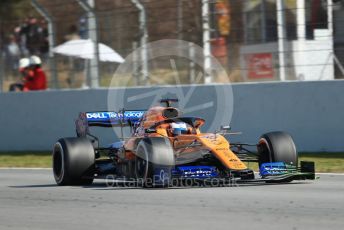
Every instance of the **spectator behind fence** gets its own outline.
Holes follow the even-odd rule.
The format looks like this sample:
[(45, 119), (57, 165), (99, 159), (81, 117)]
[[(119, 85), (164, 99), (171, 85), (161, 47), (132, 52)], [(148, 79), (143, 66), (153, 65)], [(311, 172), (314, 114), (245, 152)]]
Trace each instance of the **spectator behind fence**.
[(41, 20), (40, 23), (39, 33), (40, 39), (40, 53), (41, 57), (43, 60), (44, 61), (47, 59), (49, 50), (49, 35), (47, 26), (47, 22), (45, 20)]
[(16, 74), (18, 68), (18, 64), (20, 55), (20, 49), (18, 44), (16, 40), (14, 35), (10, 35), (9, 38), (9, 42), (6, 46), (5, 51), (6, 63), (10, 70), (13, 75), (17, 75)]
[(40, 28), (37, 22), (37, 19), (35, 18), (31, 18), (29, 21), (29, 26), (28, 24), (26, 39), (26, 47), (31, 55), (34, 55), (39, 54), (40, 50)]
[(21, 74), (21, 78), (20, 82), (17, 82), (10, 85), (9, 91), (26, 91), (29, 89), (25, 88), (24, 87), (25, 83), (25, 79), (29, 78), (30, 75), (33, 75), (33, 73), (30, 69), (30, 59), (28, 58), (23, 58), (19, 60), (19, 71)]
[(75, 40), (79, 40), (81, 38), (78, 33), (78, 29), (76, 25), (72, 25), (69, 27), (68, 34), (64, 36), (64, 40), (66, 41)]
[(49, 50), (49, 35), (48, 31), (47, 22), (43, 20), (38, 21), (38, 19), (32, 17), (24, 19), (21, 24), (14, 28), (14, 32), (15, 38), (19, 46), (20, 50), (21, 56), (38, 55), (43, 58), (44, 61), (47, 58)]
[(37, 56), (34, 55), (30, 57), (30, 67), (33, 72), (33, 80), (30, 90), (46, 90), (47, 88), (47, 84), (46, 75), (42, 68), (41, 67), (42, 62), (40, 58)]
[(16, 28), (15, 29), (15, 34), (17, 35), (17, 39), (19, 43), (21, 52), (21, 54), (25, 56), (29, 55), (29, 52), (27, 48), (27, 38), (29, 31), (29, 18), (26, 18), (21, 24), (21, 25)]
[(46, 90), (47, 87), (46, 76), (44, 72), (41, 67), (42, 61), (41, 63), (41, 59), (37, 56), (32, 56), (29, 58), (24, 58), (19, 61), (19, 70), (23, 77), (21, 83), (15, 83), (10, 85), (10, 91), (27, 91), (42, 90)]

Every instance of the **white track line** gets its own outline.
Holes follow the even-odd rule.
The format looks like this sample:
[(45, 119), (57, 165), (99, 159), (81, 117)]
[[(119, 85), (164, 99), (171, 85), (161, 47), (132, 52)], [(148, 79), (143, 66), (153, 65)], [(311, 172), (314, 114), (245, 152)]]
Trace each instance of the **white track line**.
[[(314, 174), (319, 175), (335, 175), (344, 176), (344, 173), (327, 173), (317, 172)], [(259, 174), (259, 172), (254, 171), (255, 174)]]
[(317, 175), (335, 175), (344, 176), (344, 173), (314, 173)]

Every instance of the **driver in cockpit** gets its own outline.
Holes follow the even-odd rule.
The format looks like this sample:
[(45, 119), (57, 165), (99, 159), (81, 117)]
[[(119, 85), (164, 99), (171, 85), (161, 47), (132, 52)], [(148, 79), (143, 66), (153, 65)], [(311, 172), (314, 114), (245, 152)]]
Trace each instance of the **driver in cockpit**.
[(184, 122), (174, 122), (170, 124), (170, 131), (173, 136), (178, 136), (184, 134), (189, 134), (189, 125), (188, 125)]

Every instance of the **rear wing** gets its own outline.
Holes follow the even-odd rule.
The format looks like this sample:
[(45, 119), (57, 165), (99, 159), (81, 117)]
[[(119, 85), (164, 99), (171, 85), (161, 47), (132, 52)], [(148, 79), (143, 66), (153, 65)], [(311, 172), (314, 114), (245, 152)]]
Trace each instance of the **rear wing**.
[(86, 136), (89, 132), (89, 127), (95, 126), (98, 127), (115, 127), (132, 126), (139, 123), (145, 112), (146, 111), (140, 110), (130, 111), (111, 112), (107, 111), (101, 112), (84, 112), (80, 113), (75, 123), (76, 127), (76, 131), (78, 136)]

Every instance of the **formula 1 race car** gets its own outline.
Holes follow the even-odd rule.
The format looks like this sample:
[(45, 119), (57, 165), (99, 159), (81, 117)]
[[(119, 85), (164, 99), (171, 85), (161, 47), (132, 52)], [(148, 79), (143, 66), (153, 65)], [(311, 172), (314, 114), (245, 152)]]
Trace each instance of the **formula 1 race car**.
[[(298, 162), (298, 155), (291, 136), (283, 132), (272, 132), (262, 135), (257, 144), (252, 145), (243, 143), (230, 143), (225, 137), (232, 134), (229, 126), (222, 126), (220, 131), (212, 133), (202, 133), (200, 129), (205, 122), (202, 118), (194, 117), (183, 117), (178, 109), (170, 105), (178, 100), (175, 99), (162, 99), (161, 103), (165, 106), (156, 106), (144, 111), (94, 112), (81, 112), (76, 122), (76, 129), (77, 137), (60, 139), (53, 147), (53, 174), (58, 185), (88, 185), (98, 178), (112, 178), (117, 181), (134, 182), (139, 186), (152, 187), (166, 187), (172, 185), (180, 185), (187, 181), (202, 183), (208, 183), (214, 181), (226, 183), (231, 182), (271, 182), (278, 183), (296, 180), (315, 179), (315, 171), (314, 162)], [(99, 147), (99, 139), (90, 133), (90, 126), (107, 127), (117, 127), (121, 129), (128, 127), (131, 131), (130, 137), (122, 137), (121, 141), (116, 142), (106, 147)], [(255, 176), (254, 171), (248, 168), (244, 162), (257, 162), (259, 166), (259, 177)], [(248, 150), (253, 146), (257, 151)]]

